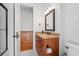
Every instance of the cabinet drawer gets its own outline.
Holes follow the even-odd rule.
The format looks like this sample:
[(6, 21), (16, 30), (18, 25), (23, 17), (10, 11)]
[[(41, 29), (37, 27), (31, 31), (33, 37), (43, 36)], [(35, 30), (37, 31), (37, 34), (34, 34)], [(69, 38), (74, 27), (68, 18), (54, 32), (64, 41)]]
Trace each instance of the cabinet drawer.
[(20, 41), (22, 42), (20, 43), (25, 43), (23, 44), (28, 43), (33, 43), (33, 40), (31, 39), (28, 40), (24, 39)]
[(33, 48), (32, 44), (22, 44), (21, 47), (21, 51), (31, 50)]

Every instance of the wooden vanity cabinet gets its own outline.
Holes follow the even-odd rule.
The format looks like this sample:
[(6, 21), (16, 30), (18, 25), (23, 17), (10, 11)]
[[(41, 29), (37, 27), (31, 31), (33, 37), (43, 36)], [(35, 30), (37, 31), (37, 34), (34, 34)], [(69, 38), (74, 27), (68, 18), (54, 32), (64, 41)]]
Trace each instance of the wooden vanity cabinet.
[[(58, 56), (59, 54), (59, 38), (52, 38), (48, 39), (43, 39), (43, 47), (42, 48), (46, 49), (47, 44), (49, 47), (50, 48), (52, 49), (52, 52), (50, 56)], [(48, 55), (47, 52), (46, 55)]]
[[(58, 56), (59, 54), (59, 38), (57, 37), (50, 38), (46, 39), (44, 39), (41, 37), (37, 35), (36, 36), (36, 49), (39, 56)], [(47, 45), (52, 49), (52, 53), (48, 54), (46, 52)]]
[(37, 36), (36, 37), (36, 49), (39, 56), (41, 56), (42, 52), (41, 53), (42, 50), (43, 42), (41, 37)]

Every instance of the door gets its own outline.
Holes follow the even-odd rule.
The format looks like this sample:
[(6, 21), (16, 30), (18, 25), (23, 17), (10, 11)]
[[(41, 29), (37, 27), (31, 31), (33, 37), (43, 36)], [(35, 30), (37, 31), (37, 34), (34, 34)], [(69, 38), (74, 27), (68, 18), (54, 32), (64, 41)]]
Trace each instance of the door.
[[(24, 53), (25, 54), (25, 53), (28, 53), (25, 51), (32, 50), (33, 49), (33, 29), (30, 29), (30, 26), (29, 23), (33, 22), (33, 21), (29, 21), (30, 19), (29, 18), (31, 18), (31, 17), (29, 17), (29, 15), (30, 13), (28, 13), (29, 11), (25, 12), (26, 11), (26, 9), (28, 10), (25, 5), (25, 7), (24, 6), (22, 7), (22, 4), (19, 4), (19, 3), (15, 3), (15, 21), (14, 24), (15, 24), (14, 38), (15, 37), (15, 55), (22, 55)], [(24, 8), (24, 12), (22, 12), (22, 10)], [(23, 20), (25, 20), (24, 22)], [(28, 24), (29, 26), (27, 26)], [(30, 24), (33, 25), (33, 24)], [(22, 8), (22, 9), (21, 9)], [(31, 9), (31, 8), (30, 8)], [(26, 15), (27, 14), (27, 15)], [(24, 16), (23, 15), (24, 15)]]

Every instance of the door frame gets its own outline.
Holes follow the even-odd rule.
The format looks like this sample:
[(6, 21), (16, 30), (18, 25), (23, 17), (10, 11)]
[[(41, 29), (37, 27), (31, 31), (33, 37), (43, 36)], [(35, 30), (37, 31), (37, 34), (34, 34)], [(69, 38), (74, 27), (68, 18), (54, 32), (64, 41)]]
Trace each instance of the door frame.
[(18, 41), (19, 39), (14, 36), (16, 36), (16, 32), (20, 32), (18, 31), (19, 29), (17, 28), (21, 25), (16, 24), (21, 22), (17, 22), (19, 21), (18, 18), (20, 19), (20, 14), (18, 14), (19, 9), (17, 8), (20, 8), (20, 3), (15, 3), (14, 6), (14, 24), (13, 28), (14, 30), (13, 34), (14, 40), (14, 56), (18, 56), (18, 50), (20, 50), (16, 48), (18, 48)]
[[(19, 32), (19, 38), (17, 39), (14, 37), (14, 56), (19, 56), (18, 52), (19, 53), (17, 48), (18, 48), (18, 46), (20, 47), (20, 32)], [(20, 9), (21, 3), (16, 3), (14, 4), (14, 32), (13, 35), (16, 35), (15, 31), (16, 32), (16, 20), (18, 19), (16, 18), (16, 6), (17, 4), (20, 4), (18, 5), (19, 8)], [(34, 26), (34, 7), (32, 6), (33, 9), (33, 21), (32, 21), (33, 26), (32, 27), (33, 27), (32, 29), (33, 29), (33, 49), (32, 50), (34, 50), (34, 45), (35, 45), (35, 42), (34, 42), (34, 27), (33, 26)], [(27, 7), (28, 5), (26, 4)], [(21, 50), (19, 49), (19, 51)], [(19, 23), (20, 23), (20, 20)], [(19, 18), (21, 20), (21, 19)], [(19, 26), (20, 27), (20, 25)], [(20, 11), (20, 10), (19, 11)], [(20, 14), (20, 13), (19, 13)], [(20, 15), (19, 16), (20, 16)], [(19, 28), (20, 29), (20, 28)], [(19, 44), (19, 45), (18, 44)], [(18, 45), (18, 46), (17, 46)]]

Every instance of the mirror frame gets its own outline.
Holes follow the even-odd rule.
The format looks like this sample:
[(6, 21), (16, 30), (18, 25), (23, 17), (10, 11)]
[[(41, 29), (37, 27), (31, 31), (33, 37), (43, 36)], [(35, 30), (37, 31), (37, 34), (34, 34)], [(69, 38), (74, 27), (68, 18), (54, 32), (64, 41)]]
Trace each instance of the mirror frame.
[(8, 49), (8, 9), (1, 3), (0, 2), (0, 6), (4, 9), (6, 13), (5, 12), (6, 16), (6, 20), (5, 18), (6, 22), (6, 48), (2, 54), (0, 54), (1, 57)]
[[(55, 9), (52, 9), (49, 13), (45, 15), (45, 30), (48, 31), (55, 31)], [(53, 12), (53, 16), (52, 14), (53, 20), (52, 18), (53, 22), (52, 21), (53, 25), (52, 29), (47, 29), (47, 18), (46, 17), (51, 13)]]

